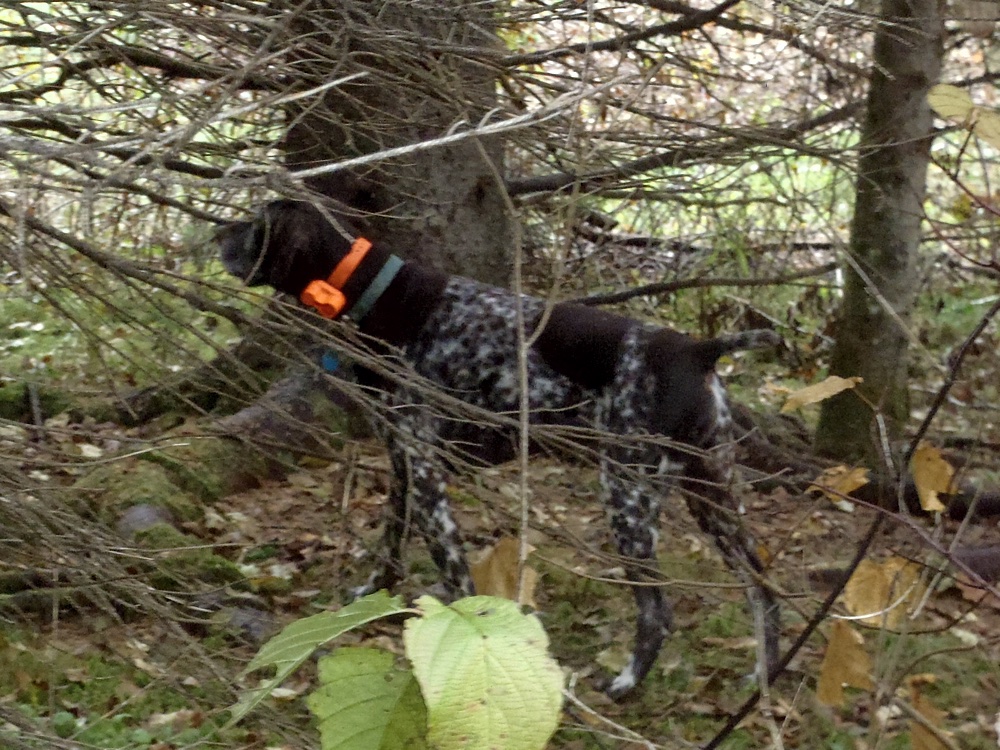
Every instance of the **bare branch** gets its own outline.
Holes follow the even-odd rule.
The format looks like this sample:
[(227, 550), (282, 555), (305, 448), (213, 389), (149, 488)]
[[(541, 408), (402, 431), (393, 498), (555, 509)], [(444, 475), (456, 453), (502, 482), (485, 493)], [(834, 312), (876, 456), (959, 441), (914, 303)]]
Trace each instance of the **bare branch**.
[(742, 152), (759, 145), (775, 145), (808, 153), (814, 150), (803, 144), (797, 144), (797, 140), (812, 130), (853, 117), (861, 108), (860, 102), (853, 102), (839, 108), (788, 126), (775, 126), (730, 133), (726, 140), (702, 142), (664, 151), (607, 169), (581, 174), (553, 174), (508, 181), (508, 191), (514, 196), (541, 192), (556, 192), (573, 187), (583, 192), (594, 192), (609, 184), (665, 167), (678, 168), (690, 163), (710, 159), (717, 160), (724, 156)]
[(725, 0), (711, 9), (693, 12), (682, 19), (649, 27), (640, 31), (632, 32), (615, 38), (594, 42), (583, 42), (556, 49), (521, 55), (508, 56), (501, 61), (504, 65), (510, 67), (543, 63), (559, 59), (571, 55), (583, 53), (625, 50), (637, 42), (658, 37), (677, 35), (706, 25), (715, 21), (726, 11), (738, 4), (742, 0)]
[(600, 305), (618, 303), (638, 297), (668, 294), (685, 289), (714, 287), (718, 286), (745, 287), (776, 286), (831, 273), (838, 267), (838, 263), (829, 263), (824, 265), (777, 277), (763, 278), (709, 278), (689, 279), (641, 285), (632, 289), (577, 298), (572, 301), (587, 305)]

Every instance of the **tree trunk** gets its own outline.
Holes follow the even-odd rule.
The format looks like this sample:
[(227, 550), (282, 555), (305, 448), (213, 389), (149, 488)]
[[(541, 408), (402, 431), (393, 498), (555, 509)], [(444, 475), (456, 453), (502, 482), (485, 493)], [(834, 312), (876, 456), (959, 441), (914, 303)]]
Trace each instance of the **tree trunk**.
[(931, 112), (925, 96), (940, 74), (943, 31), (937, 0), (883, 0), (874, 46), (874, 63), (862, 140), (843, 303), (839, 317), (831, 368), (833, 375), (864, 377), (862, 386), (823, 403), (815, 444), (820, 453), (846, 460), (877, 459), (882, 441), (875, 428), (876, 411), (884, 416), (891, 439), (898, 436), (908, 416), (907, 379), (907, 327), (915, 296), (915, 263), (919, 245), (932, 126)]
[[(473, 127), (495, 107), (497, 69), (467, 56), (498, 49), (492, 4), (455, 0), (428, 2), (390, 0), (378, 4), (357, 0), (319, 0), (300, 12), (296, 38), (304, 88), (358, 72), (364, 76), (329, 90), (320, 105), (288, 112), (292, 121), (283, 145), (289, 167), (310, 167), (430, 140), (447, 134), (451, 129)], [(310, 187), (347, 205), (366, 217), (365, 228), (370, 238), (402, 256), (499, 285), (508, 284), (514, 235), (499, 180), (504, 168), (499, 140), (472, 140), (422, 151), (348, 172), (340, 171), (309, 180)]]

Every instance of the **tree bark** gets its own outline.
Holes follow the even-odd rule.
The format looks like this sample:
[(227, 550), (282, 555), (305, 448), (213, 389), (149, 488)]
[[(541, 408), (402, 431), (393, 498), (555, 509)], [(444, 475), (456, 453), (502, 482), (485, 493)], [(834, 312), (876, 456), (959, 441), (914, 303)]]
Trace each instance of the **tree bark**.
[[(430, 140), (454, 129), (476, 124), (497, 106), (496, 87), (497, 70), (467, 56), (470, 52), (497, 47), (492, 4), (456, 0), (425, 2), (391, 0), (377, 4), (355, 0), (317, 0), (300, 13), (298, 45), (303, 86), (319, 85), (337, 77), (363, 72), (363, 77), (329, 90), (318, 108), (290, 110), (291, 123), (284, 142), (287, 165), (309, 167)], [(513, 230), (502, 192), (503, 161), (501, 143), (495, 139), (434, 148), (347, 172), (341, 171), (309, 180), (309, 187), (344, 204), (365, 218), (364, 229), (370, 238), (404, 257), (495, 284), (507, 285), (511, 269)]]
[(890, 440), (898, 436), (908, 416), (907, 377), (907, 327), (914, 302), (916, 282), (915, 263), (919, 246), (932, 127), (931, 112), (926, 98), (929, 88), (937, 82), (941, 66), (943, 29), (937, 0), (883, 0), (874, 46), (874, 66), (862, 136), (855, 210), (851, 231), (844, 297), (838, 321), (831, 370), (832, 374), (865, 378), (857, 393), (846, 392), (823, 403), (815, 444), (820, 453), (841, 459), (877, 461), (883, 442), (875, 426), (876, 412), (884, 417)]

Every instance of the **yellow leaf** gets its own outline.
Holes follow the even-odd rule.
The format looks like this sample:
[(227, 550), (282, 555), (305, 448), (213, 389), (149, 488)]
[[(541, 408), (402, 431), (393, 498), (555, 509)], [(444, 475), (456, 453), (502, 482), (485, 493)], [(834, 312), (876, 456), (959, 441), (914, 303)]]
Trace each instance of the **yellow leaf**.
[(817, 699), (826, 706), (841, 706), (844, 701), (844, 685), (867, 690), (873, 689), (874, 685), (870, 675), (871, 669), (871, 660), (863, 646), (864, 641), (862, 635), (856, 631), (845, 620), (834, 620), (821, 667), (817, 688)]
[(979, 110), (978, 115), (973, 126), (973, 131), (978, 137), (982, 138), (995, 148), (1000, 148), (1000, 114), (991, 110)]
[(921, 442), (914, 453), (911, 462), (911, 468), (921, 507), (928, 512), (940, 512), (945, 510), (945, 506), (941, 503), (938, 497), (939, 493), (948, 494), (953, 491), (954, 468), (941, 456), (940, 450), (928, 443)]
[[(936, 676), (932, 674), (919, 674), (906, 677), (906, 685), (909, 690), (911, 705), (928, 723), (937, 728), (941, 727), (945, 714), (932, 703), (921, 690), (922, 686), (936, 681)], [(948, 745), (940, 739), (920, 722), (913, 719), (910, 723), (911, 743), (912, 750), (948, 750)], [(942, 734), (946, 734), (942, 729)]]
[(963, 124), (967, 123), (976, 108), (966, 90), (951, 85), (945, 84), (937, 84), (929, 90), (927, 98), (930, 105), (942, 118)]
[(941, 117), (952, 121), (970, 130), (977, 136), (984, 139), (996, 148), (1000, 148), (1000, 114), (992, 110), (976, 106), (967, 92), (957, 87), (946, 84), (938, 84), (932, 88), (928, 94), (928, 101), (931, 106)]
[(868, 470), (863, 467), (850, 468), (844, 465), (839, 465), (827, 469), (813, 481), (807, 489), (807, 492), (815, 490), (821, 492), (840, 508), (843, 509), (844, 497), (856, 489), (867, 484), (870, 480)]
[(864, 380), (860, 377), (842, 378), (838, 376), (830, 376), (819, 383), (804, 388), (792, 393), (781, 408), (782, 413), (790, 412), (803, 406), (823, 401), (843, 391), (853, 388)]
[(891, 557), (883, 563), (864, 559), (851, 577), (844, 589), (843, 596), (844, 605), (852, 615), (861, 616), (861, 621), (876, 626), (884, 625), (890, 629), (897, 629), (903, 619), (922, 599), (925, 587), (920, 580), (920, 566), (901, 557)]
[[(477, 594), (503, 597), (537, 609), (534, 599), (534, 594), (539, 574), (531, 567), (525, 566), (524, 583), (519, 600), (517, 596), (519, 565), (519, 541), (511, 537), (503, 537), (498, 543), (484, 553), (479, 560), (470, 566), (470, 571)], [(529, 544), (528, 552), (534, 550)]]

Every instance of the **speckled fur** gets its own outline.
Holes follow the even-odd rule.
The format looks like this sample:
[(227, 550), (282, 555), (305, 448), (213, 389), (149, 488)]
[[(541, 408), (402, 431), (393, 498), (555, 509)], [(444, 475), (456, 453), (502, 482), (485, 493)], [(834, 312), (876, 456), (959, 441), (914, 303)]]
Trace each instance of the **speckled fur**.
[[(671, 610), (660, 589), (647, 583), (655, 578), (660, 502), (675, 475), (684, 474), (689, 505), (701, 528), (713, 537), (729, 565), (753, 590), (754, 605), (762, 607), (768, 627), (766, 650), (771, 663), (777, 660), (777, 607), (769, 591), (755, 580), (763, 568), (752, 541), (740, 520), (729, 488), (733, 462), (732, 421), (721, 382), (713, 372), (705, 377), (698, 429), (665, 436), (704, 451), (669, 449), (655, 441), (603, 441), (599, 473), (619, 554), (637, 562), (626, 567), (629, 579), (645, 584), (632, 587), (639, 611), (635, 652), (627, 668), (608, 686), (615, 698), (629, 692), (649, 671), (671, 626)], [(495, 412), (517, 413), (519, 402), (516, 361), (517, 341), (515, 298), (510, 292), (454, 277), (416, 341), (403, 350), (417, 372), (464, 401)], [(362, 592), (390, 586), (400, 575), (401, 545), (408, 513), (427, 541), (450, 595), (459, 596), (475, 592), (445, 494), (446, 470), (428, 447), (448, 428), (419, 405), (419, 396), (396, 392), (390, 402), (394, 408), (393, 430), (387, 438), (396, 479), (385, 526), (386, 565), (375, 572)], [(646, 352), (648, 342), (661, 330), (635, 322), (622, 342), (614, 380), (602, 389), (584, 389), (553, 370), (534, 348), (528, 351), (528, 399), (533, 422), (576, 423), (617, 435), (638, 437), (664, 434), (659, 416), (670, 405), (656, 403), (657, 373), (670, 363), (649, 363)], [(534, 330), (545, 306), (541, 300), (523, 297), (523, 311), (529, 333)]]
[[(622, 696), (642, 680), (654, 662), (671, 622), (670, 609), (658, 585), (656, 554), (660, 507), (676, 477), (697, 523), (715, 542), (734, 573), (744, 582), (755, 619), (764, 628), (767, 668), (777, 663), (779, 624), (777, 603), (759, 578), (763, 570), (754, 542), (742, 524), (730, 489), (733, 465), (732, 421), (723, 387), (714, 371), (715, 360), (727, 351), (777, 345), (774, 332), (754, 331), (698, 342), (678, 333), (579, 306), (557, 305), (527, 359), (527, 393), (532, 423), (574, 424), (597, 429), (604, 500), (618, 549), (624, 558), (638, 608), (636, 643), (630, 662), (607, 689), (613, 697)], [(516, 415), (519, 408), (516, 297), (507, 291), (407, 264), (361, 324), (361, 331), (399, 346), (410, 367), (447, 393), (488, 411)], [(503, 458), (503, 441), (463, 420), (446, 418), (414, 388), (371, 376), (384, 396), (383, 426), (394, 474), (384, 532), (386, 559), (359, 593), (390, 586), (401, 576), (402, 543), (411, 525), (423, 535), (451, 596), (472, 594), (474, 590), (460, 536), (445, 495), (447, 471), (439, 455), (449, 440), (481, 441), (475, 454), (490, 461)], [(251, 285), (267, 284), (296, 297), (312, 279), (325, 279), (351, 246), (314, 206), (292, 201), (269, 203), (254, 221), (233, 223), (216, 235), (225, 268)], [(387, 258), (376, 247), (342, 290), (349, 301), (358, 298)], [(527, 337), (536, 330), (546, 305), (541, 299), (523, 297)]]

